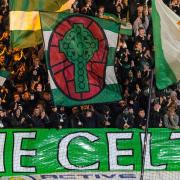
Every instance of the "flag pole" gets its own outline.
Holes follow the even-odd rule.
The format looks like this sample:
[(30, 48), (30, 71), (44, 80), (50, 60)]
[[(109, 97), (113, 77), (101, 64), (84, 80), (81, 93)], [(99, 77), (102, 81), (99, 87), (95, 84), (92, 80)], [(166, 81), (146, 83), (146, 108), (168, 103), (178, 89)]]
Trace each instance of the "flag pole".
[(151, 107), (152, 92), (154, 77), (154, 71), (152, 68), (151, 73), (151, 75), (149, 89), (150, 87), (149, 95), (148, 104), (147, 115), (147, 119), (146, 123), (145, 132), (144, 142), (142, 154), (142, 164), (141, 171), (140, 180), (144, 180), (144, 177), (145, 163), (146, 149), (147, 143), (148, 129), (150, 117)]

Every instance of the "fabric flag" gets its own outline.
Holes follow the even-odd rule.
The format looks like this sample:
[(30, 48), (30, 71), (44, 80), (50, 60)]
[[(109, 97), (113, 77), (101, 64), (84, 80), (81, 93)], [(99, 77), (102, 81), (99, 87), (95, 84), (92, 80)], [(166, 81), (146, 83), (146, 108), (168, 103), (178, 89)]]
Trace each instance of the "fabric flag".
[(130, 36), (132, 36), (132, 31), (133, 33), (132, 28), (132, 27), (131, 23), (130, 23), (126, 22), (128, 23), (122, 24), (121, 23), (120, 34)]
[(10, 38), (12, 47), (23, 48), (32, 47), (42, 43), (43, 37), (42, 37), (40, 20), (39, 11), (57, 12), (64, 11), (70, 9), (75, 0), (11, 0), (9, 1), (10, 11), (10, 28), (11, 34)]
[(9, 72), (5, 70), (0, 70), (0, 86), (3, 86), (4, 84), (4, 83), (9, 76)]
[(115, 22), (78, 14), (71, 15), (68, 13), (40, 13), (45, 46), (45, 52), (48, 68), (49, 78), (53, 96), (55, 105), (72, 106), (78, 105), (99, 103), (117, 101), (121, 99), (120, 89), (114, 71), (114, 57), (116, 49), (119, 29), (119, 25)]
[(158, 89), (163, 89), (174, 83), (176, 83), (179, 79), (180, 81), (180, 17), (174, 13), (171, 9), (166, 6), (162, 0), (153, 0), (153, 11), (152, 15), (153, 19), (153, 33), (154, 37), (155, 53), (156, 78), (156, 82)]
[(132, 36), (132, 32), (133, 32), (131, 23), (129, 22), (125, 22), (120, 20), (116, 15), (108, 13), (105, 13), (104, 16), (103, 20), (104, 19), (105, 19), (109, 20), (114, 21), (121, 24), (120, 30), (120, 34), (123, 35)]

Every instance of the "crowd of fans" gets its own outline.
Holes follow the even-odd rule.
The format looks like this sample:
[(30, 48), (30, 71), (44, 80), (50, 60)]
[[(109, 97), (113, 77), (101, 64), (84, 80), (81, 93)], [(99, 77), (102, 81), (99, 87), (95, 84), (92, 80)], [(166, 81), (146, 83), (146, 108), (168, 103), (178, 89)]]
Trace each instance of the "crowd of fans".
[[(25, 49), (11, 48), (9, 42), (9, 23), (8, 0), (0, 0), (0, 71), (8, 71), (10, 75), (2, 86), (0, 86), (0, 128), (94, 128), (114, 127), (126, 129), (131, 128), (137, 128), (146, 129), (147, 119), (147, 111), (150, 88), (151, 74), (155, 64), (154, 59), (152, 24), (151, 12), (152, 14), (151, 1), (125, 0), (118, 0), (114, 1), (108, 0), (76, 0), (72, 7), (71, 12), (77, 12), (104, 19), (105, 13), (113, 14), (122, 22), (131, 22), (133, 30), (132, 36), (123, 35), (119, 35), (119, 42), (117, 48), (115, 60), (115, 70), (118, 81), (122, 88), (123, 99), (121, 101), (103, 104), (86, 105), (78, 107), (57, 107), (53, 105), (52, 97), (43, 53), (43, 47), (39, 46)], [(156, 88), (155, 81), (152, 89), (151, 110), (149, 123), (149, 127), (157, 128), (162, 127), (177, 129), (180, 125), (179, 119), (180, 115), (180, 83), (175, 84), (161, 91)], [(173, 1), (163, 0), (176, 14), (180, 15), (180, 0), (171, 0)]]

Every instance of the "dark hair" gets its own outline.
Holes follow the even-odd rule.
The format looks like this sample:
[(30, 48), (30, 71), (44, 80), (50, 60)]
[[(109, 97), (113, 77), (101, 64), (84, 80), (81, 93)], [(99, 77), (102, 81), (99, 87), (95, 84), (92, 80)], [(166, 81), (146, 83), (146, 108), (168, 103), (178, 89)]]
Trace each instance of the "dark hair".
[(141, 107), (138, 111), (138, 112), (142, 111), (146, 111), (142, 108)]

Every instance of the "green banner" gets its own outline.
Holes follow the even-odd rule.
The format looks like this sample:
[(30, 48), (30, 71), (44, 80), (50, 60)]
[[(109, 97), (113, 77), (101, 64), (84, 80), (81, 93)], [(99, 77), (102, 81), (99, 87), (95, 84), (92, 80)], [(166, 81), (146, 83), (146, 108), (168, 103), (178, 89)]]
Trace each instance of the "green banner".
[[(138, 172), (141, 170), (142, 162), (142, 151), (144, 139), (144, 131), (137, 129), (124, 130), (116, 129), (83, 129), (79, 130), (75, 129), (66, 129), (62, 130), (50, 129), (51, 130), (45, 129), (22, 130), (18, 129), (19, 130), (1, 130), (0, 135), (0, 176), (9, 176), (52, 173), (79, 172), (96, 172), (119, 171), (134, 171)], [(145, 170), (162, 171), (180, 171), (180, 130), (160, 129), (150, 129), (147, 138), (146, 160)]]

